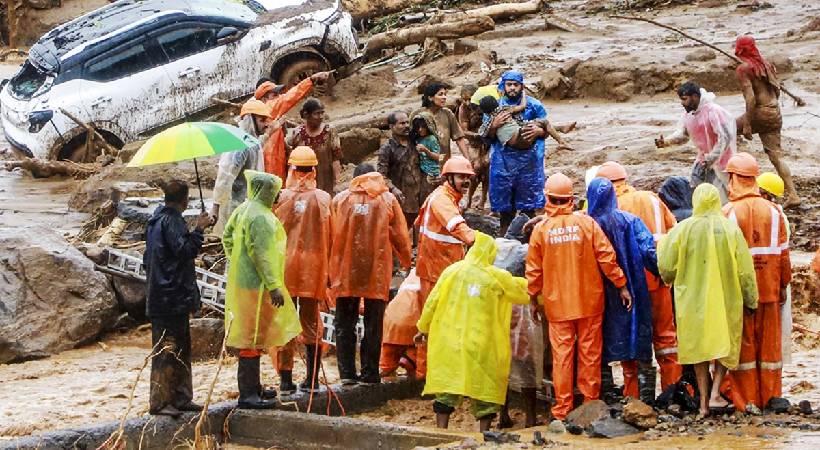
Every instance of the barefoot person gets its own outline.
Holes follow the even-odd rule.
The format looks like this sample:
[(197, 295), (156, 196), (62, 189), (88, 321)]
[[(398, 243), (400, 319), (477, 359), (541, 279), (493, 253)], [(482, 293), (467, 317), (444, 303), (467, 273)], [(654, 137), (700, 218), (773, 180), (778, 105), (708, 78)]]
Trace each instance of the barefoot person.
[(753, 36), (738, 36), (735, 46), (735, 54), (743, 63), (737, 67), (736, 72), (745, 99), (745, 113), (736, 119), (737, 130), (747, 139), (751, 140), (753, 134), (758, 134), (765, 151), (778, 174), (783, 179), (786, 190), (786, 207), (800, 205), (800, 200), (796, 192), (789, 167), (781, 160), (782, 154), (781, 140), (782, 118), (778, 101), (780, 93), (780, 86), (775, 67), (762, 56), (757, 48)]
[[(694, 364), (700, 396), (700, 417), (708, 416), (711, 408), (725, 408), (729, 403), (720, 396), (720, 385), (728, 369), (733, 369), (738, 366), (743, 328), (744, 313), (752, 315), (757, 307), (758, 296), (753, 260), (742, 232), (735, 224), (722, 216), (718, 191), (712, 184), (700, 184), (693, 194), (693, 216), (674, 227), (667, 236), (661, 239), (658, 251), (658, 265), (663, 281), (673, 286), (678, 338), (678, 359), (680, 364)], [(711, 387), (709, 366), (712, 361), (716, 364)]]
[(728, 177), (724, 170), (729, 159), (736, 151), (736, 125), (727, 111), (715, 103), (715, 95), (707, 91), (691, 80), (678, 87), (677, 93), (684, 109), (681, 126), (671, 137), (665, 139), (663, 135), (654, 141), (658, 148), (682, 144), (691, 139), (699, 151), (691, 172), (691, 185), (695, 187), (702, 183), (711, 183), (718, 188), (722, 204), (728, 200), (727, 189)]

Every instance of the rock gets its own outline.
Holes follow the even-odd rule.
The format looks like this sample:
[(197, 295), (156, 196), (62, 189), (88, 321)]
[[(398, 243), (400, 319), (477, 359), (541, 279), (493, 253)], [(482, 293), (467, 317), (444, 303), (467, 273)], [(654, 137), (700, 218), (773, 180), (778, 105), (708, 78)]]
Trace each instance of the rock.
[(581, 435), (583, 432), (583, 428), (575, 424), (570, 423), (566, 423), (565, 426), (568, 433), (575, 435)]
[(716, 54), (713, 50), (706, 48), (701, 48), (693, 51), (689, 53), (685, 56), (685, 61), (708, 61), (716, 59)]
[(673, 423), (680, 422), (679, 418), (673, 415), (669, 414), (665, 414), (663, 415), (659, 415), (657, 418), (659, 423)]
[(566, 431), (566, 427), (562, 421), (556, 419), (551, 422), (550, 423), (548, 427), (549, 432), (559, 434), (563, 433)]
[(116, 276), (112, 276), (112, 283), (120, 309), (128, 313), (128, 315), (138, 322), (143, 323), (147, 320), (146, 311), (147, 284), (143, 281), (134, 280)]
[(789, 401), (786, 399), (778, 397), (772, 397), (767, 404), (766, 409), (770, 410), (775, 413), (786, 413), (791, 405)]
[(426, 88), (431, 84), (435, 83), (439, 83), (443, 84), (448, 87), (448, 89), (452, 87), (452, 85), (444, 80), (436, 76), (429, 74), (425, 74), (421, 79), (418, 85), (417, 90), (417, 94), (423, 94)]
[(380, 148), (382, 136), (382, 131), (377, 128), (355, 128), (339, 134), (341, 148), (343, 149), (342, 162), (346, 164), (358, 164), (374, 153)]
[(628, 423), (643, 429), (647, 429), (655, 427), (658, 422), (658, 416), (654, 409), (638, 399), (630, 398), (623, 410), (623, 420)]
[(771, 54), (767, 59), (770, 63), (774, 65), (779, 75), (786, 73), (793, 72), (794, 68), (794, 64), (792, 60), (787, 55), (783, 54)]
[(503, 432), (489, 431), (484, 431), (483, 434), (485, 442), (502, 443), (514, 443), (519, 442), (520, 438), (519, 434)]
[(578, 426), (585, 429), (598, 419), (610, 418), (609, 407), (601, 400), (593, 400), (582, 405), (571, 412), (569, 414), (566, 419), (566, 423)]
[(475, 449), (481, 446), (480, 445), (474, 438), (470, 437), (469, 437), (465, 439), (464, 439), (458, 447), (460, 449)]
[(55, 231), (43, 226), (23, 228), (0, 228), (0, 321), (0, 364), (4, 363), (48, 356), (94, 340), (104, 331), (112, 327), (117, 317), (117, 303), (111, 286), (106, 276), (96, 271), (93, 263)]
[(574, 77), (576, 70), (582, 61), (577, 58), (573, 58), (563, 63), (560, 70), (563, 75), (567, 77)]
[(465, 38), (461, 39), (456, 39), (453, 43), (453, 53), (457, 55), (465, 55), (474, 52), (478, 50), (478, 42), (472, 39)]
[(500, 223), (499, 219), (488, 215), (477, 214), (473, 212), (465, 212), (463, 215), (465, 221), (469, 227), (475, 230), (480, 231), (491, 236), (497, 236), (500, 227)]
[(805, 415), (809, 415), (812, 414), (812, 408), (811, 404), (808, 400), (804, 400), (799, 402), (799, 404), (800, 412)]
[(685, 412), (682, 410), (681, 406), (677, 404), (673, 404), (668, 407), (667, 410), (668, 413), (678, 418), (681, 418), (685, 416)]
[(216, 318), (198, 318), (190, 320), (191, 336), (191, 349), (193, 361), (200, 361), (214, 359), (218, 357), (221, 350), (224, 334), (224, 320)]
[(571, 89), (572, 83), (571, 79), (562, 74), (560, 70), (553, 68), (542, 73), (539, 82), (541, 96), (544, 97), (548, 96), (554, 99), (561, 99), (567, 97), (569, 94)]
[(616, 419), (609, 417), (607, 417), (593, 422), (586, 431), (589, 436), (595, 438), (612, 438), (636, 434), (640, 433), (640, 430), (628, 424)]
[(532, 444), (538, 446), (544, 446), (547, 442), (543, 437), (540, 431), (534, 431)]

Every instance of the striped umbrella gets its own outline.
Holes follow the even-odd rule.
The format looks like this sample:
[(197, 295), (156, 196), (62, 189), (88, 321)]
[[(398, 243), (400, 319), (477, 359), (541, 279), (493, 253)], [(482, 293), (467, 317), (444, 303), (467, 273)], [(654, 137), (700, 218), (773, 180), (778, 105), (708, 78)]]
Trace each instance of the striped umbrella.
[(168, 129), (154, 136), (145, 142), (129, 163), (127, 167), (138, 167), (189, 160), (194, 161), (202, 208), (204, 212), (204, 204), (196, 158), (212, 156), (230, 152), (240, 151), (256, 145), (261, 145), (257, 139), (234, 126), (213, 122), (187, 122)]

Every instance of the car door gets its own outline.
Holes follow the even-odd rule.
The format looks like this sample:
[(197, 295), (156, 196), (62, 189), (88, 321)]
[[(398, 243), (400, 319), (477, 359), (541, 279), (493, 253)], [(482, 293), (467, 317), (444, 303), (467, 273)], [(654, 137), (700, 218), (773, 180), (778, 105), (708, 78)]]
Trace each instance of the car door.
[(233, 72), (240, 70), (235, 59), (227, 61), (231, 55), (225, 55), (226, 45), (217, 45), (217, 35), (222, 26), (214, 24), (199, 22), (184, 22), (167, 26), (156, 33), (156, 39), (167, 56), (169, 62), (164, 68), (174, 83), (173, 97), (176, 102), (176, 118), (184, 118), (211, 105), (213, 97), (220, 91), (220, 85), (233, 82)]
[(88, 81), (85, 86), (84, 101), (90, 117), (95, 123), (104, 124), (108, 123), (114, 132), (123, 134), (128, 141), (140, 138), (145, 132), (171, 120), (174, 107), (170, 95), (174, 85), (162, 66), (167, 62), (165, 55), (155, 40), (143, 35), (111, 49), (88, 60), (83, 66), (83, 78)]

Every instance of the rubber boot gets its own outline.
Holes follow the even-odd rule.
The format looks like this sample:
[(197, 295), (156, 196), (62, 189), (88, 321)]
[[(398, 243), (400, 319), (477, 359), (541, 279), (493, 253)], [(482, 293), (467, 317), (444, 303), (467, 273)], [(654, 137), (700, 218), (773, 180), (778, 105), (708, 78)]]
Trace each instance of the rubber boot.
[(606, 404), (611, 405), (619, 402), (620, 398), (617, 394), (613, 376), (612, 367), (607, 364), (602, 364), (601, 371), (601, 380), (600, 397)]
[(655, 394), (656, 382), (656, 368), (650, 364), (652, 363), (639, 363), (638, 372), (638, 385), (640, 400), (649, 406), (653, 406), (656, 398)]
[[(308, 392), (312, 390), (315, 392), (319, 390), (320, 384), (318, 376), (321, 366), (321, 347), (317, 347), (316, 345), (305, 345), (306, 355), (306, 363), (307, 365), (306, 378), (299, 386), (302, 391)], [(315, 372), (314, 370), (314, 361), (316, 362)]]
[(276, 402), (264, 400), (261, 397), (262, 388), (260, 380), (260, 357), (246, 358), (240, 357), (238, 362), (237, 377), (239, 392), (238, 407), (242, 409), (272, 409), (276, 407)]
[(292, 379), (292, 371), (280, 371), (280, 395), (290, 395), (296, 392), (297, 388)]

